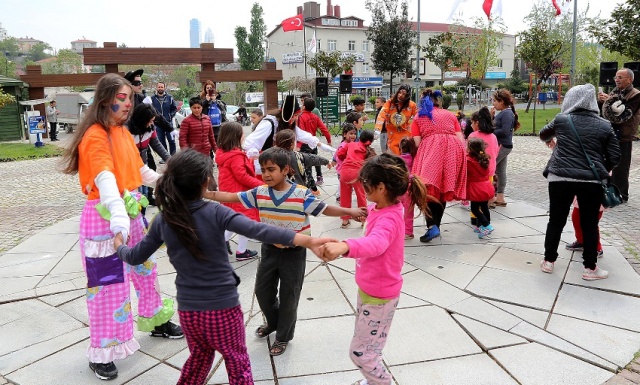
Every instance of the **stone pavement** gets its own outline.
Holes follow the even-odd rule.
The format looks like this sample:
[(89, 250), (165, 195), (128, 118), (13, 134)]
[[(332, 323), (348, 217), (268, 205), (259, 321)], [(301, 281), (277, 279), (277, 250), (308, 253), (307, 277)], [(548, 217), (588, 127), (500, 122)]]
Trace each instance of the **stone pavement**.
[[(509, 163), (508, 207), (495, 209), (492, 219), (496, 230), (490, 239), (478, 240), (468, 223), (468, 211), (457, 204), (447, 209), (442, 238), (427, 246), (415, 240), (407, 242), (403, 292), (384, 358), (396, 384), (603, 384), (640, 384), (637, 362), (615, 377), (615, 372), (628, 365), (640, 347), (640, 328), (635, 321), (640, 314), (640, 278), (637, 273), (638, 220), (633, 192), (630, 203), (606, 212), (601, 226), (606, 253), (600, 265), (611, 272), (611, 278), (596, 283), (580, 280), (580, 256), (562, 249), (553, 276), (539, 271), (546, 220), (546, 183), (540, 173), (550, 154), (535, 138), (518, 138)], [(89, 370), (84, 353), (89, 340), (83, 278), (77, 242), (78, 217), (83, 201), (75, 178), (55, 172), (56, 159), (0, 164), (1, 229), (0, 272), (3, 284), (0, 289), (0, 384), (77, 384), (100, 383)], [(347, 356), (353, 326), (356, 290), (353, 259), (341, 259), (324, 266), (310, 253), (299, 312), (298, 333), (283, 356), (272, 358), (268, 355), (268, 340), (255, 339), (252, 332), (263, 321), (252, 292), (257, 261), (232, 262), (243, 281), (239, 287), (247, 328), (247, 341), (257, 384), (350, 384), (361, 377)], [(175, 384), (188, 353), (185, 341), (165, 341), (135, 333), (142, 350), (117, 364), (121, 374), (113, 384)], [(312, 219), (314, 234), (343, 238), (360, 236), (360, 228), (339, 229), (340, 219), (321, 217)], [(174, 272), (163, 250), (158, 253), (161, 288), (165, 296), (175, 296)], [(337, 186), (334, 171), (328, 171), (322, 196), (331, 204)], [(218, 356), (208, 384), (225, 384), (227, 376)], [(573, 242), (572, 227), (568, 223), (562, 241)], [(416, 235), (425, 230), (422, 220), (416, 219)], [(632, 186), (639, 186), (637, 170), (632, 170)], [(634, 164), (638, 164), (638, 148), (634, 149)]]

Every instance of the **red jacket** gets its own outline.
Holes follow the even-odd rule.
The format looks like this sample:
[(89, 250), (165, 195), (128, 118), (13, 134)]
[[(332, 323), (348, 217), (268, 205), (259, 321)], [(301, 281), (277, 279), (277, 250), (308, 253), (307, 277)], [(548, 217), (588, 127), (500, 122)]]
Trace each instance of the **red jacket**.
[(337, 150), (336, 155), (337, 159), (343, 160), (341, 171), (347, 168), (358, 169), (362, 168), (363, 164), (367, 157), (368, 153), (368, 147), (361, 142), (350, 142), (345, 145), (347, 146), (342, 146)]
[[(218, 167), (218, 187), (220, 191), (236, 193), (246, 191), (258, 186), (264, 185), (264, 182), (256, 178), (253, 162), (247, 158), (246, 153), (240, 149), (236, 149), (229, 151), (225, 151), (218, 149), (215, 154), (215, 160)], [(240, 203), (225, 203), (224, 205), (256, 221), (260, 221), (257, 209), (247, 209)]]
[(210, 119), (207, 115), (201, 114), (199, 119), (192, 114), (189, 114), (182, 122), (180, 126), (179, 141), (181, 149), (192, 148), (209, 157), (211, 150), (216, 151), (217, 148)]
[(489, 179), (489, 172), (488, 168), (483, 168), (477, 160), (467, 155), (467, 188), (466, 199), (475, 202), (482, 202), (487, 201), (494, 197), (495, 191), (493, 185)]
[(298, 118), (298, 127), (316, 137), (317, 130), (320, 129), (322, 133), (327, 140), (327, 144), (331, 145), (331, 135), (328, 130), (326, 126), (318, 116), (309, 111), (304, 110)]

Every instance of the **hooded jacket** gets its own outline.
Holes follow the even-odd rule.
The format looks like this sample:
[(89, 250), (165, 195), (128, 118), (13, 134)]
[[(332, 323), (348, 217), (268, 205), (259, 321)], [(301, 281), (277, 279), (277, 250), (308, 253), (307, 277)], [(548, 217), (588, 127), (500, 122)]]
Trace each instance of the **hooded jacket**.
[(194, 114), (190, 114), (182, 121), (180, 129), (179, 142), (181, 149), (185, 149), (190, 147), (207, 156), (209, 156), (211, 150), (215, 151), (217, 147), (215, 140), (211, 123), (209, 118), (206, 114), (202, 113), (199, 118), (195, 117)]
[(594, 85), (588, 84), (572, 87), (566, 94), (560, 113), (540, 131), (539, 136), (542, 141), (549, 142), (555, 137), (557, 142), (543, 174), (546, 178), (551, 173), (560, 177), (590, 181), (596, 180), (579, 143), (567, 119), (572, 119), (574, 126), (587, 153), (593, 162), (601, 180), (609, 179), (609, 173), (618, 163), (620, 159), (620, 147), (610, 122), (600, 117), (596, 99)]
[[(218, 187), (220, 191), (231, 192), (243, 192), (265, 184), (261, 180), (257, 179), (253, 163), (241, 149), (234, 149), (230, 151), (225, 151), (218, 149), (215, 154), (215, 160), (218, 167)], [(257, 209), (247, 209), (240, 203), (225, 203), (226, 206), (256, 221), (260, 221)]]

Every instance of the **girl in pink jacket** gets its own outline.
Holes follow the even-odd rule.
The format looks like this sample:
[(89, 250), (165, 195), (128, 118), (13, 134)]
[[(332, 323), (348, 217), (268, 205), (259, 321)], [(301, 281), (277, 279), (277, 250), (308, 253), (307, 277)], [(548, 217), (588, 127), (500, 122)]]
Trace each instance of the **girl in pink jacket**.
[(405, 162), (398, 156), (385, 153), (368, 160), (359, 172), (359, 179), (362, 183), (368, 200), (373, 202), (368, 208), (364, 237), (340, 242), (329, 242), (324, 245), (323, 261), (332, 261), (341, 255), (356, 259), (355, 279), (358, 286), (357, 317), (354, 336), (351, 342), (349, 353), (351, 359), (365, 377), (359, 384), (392, 384), (392, 378), (385, 368), (381, 352), (386, 343), (387, 337), (398, 302), (403, 280), (401, 273), (404, 261), (404, 223), (403, 206), (400, 199), (406, 192), (424, 215), (429, 216), (428, 201), (435, 199), (427, 195), (425, 186), (419, 178), (410, 178)]

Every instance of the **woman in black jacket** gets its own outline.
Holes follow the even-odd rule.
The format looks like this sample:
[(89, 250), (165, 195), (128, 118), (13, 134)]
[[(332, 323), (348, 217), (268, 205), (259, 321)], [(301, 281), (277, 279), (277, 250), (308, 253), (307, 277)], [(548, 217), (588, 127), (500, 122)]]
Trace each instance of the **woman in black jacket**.
[[(600, 182), (609, 180), (609, 172), (618, 164), (620, 157), (620, 147), (610, 123), (600, 117), (594, 86), (589, 84), (572, 87), (566, 94), (560, 113), (540, 131), (540, 137), (553, 151), (550, 159), (543, 173), (549, 183), (549, 219), (545, 239), (545, 255), (540, 267), (543, 272), (552, 273), (558, 254), (557, 249), (574, 197), (577, 197), (581, 215), (580, 222), (584, 237), (583, 263), (584, 267), (582, 278), (586, 280), (595, 280), (607, 278), (609, 272), (597, 267), (598, 213), (602, 198), (602, 187)], [(598, 173), (597, 179), (591, 169), (576, 135), (571, 127), (570, 120), (575, 128), (585, 150), (593, 162)]]

